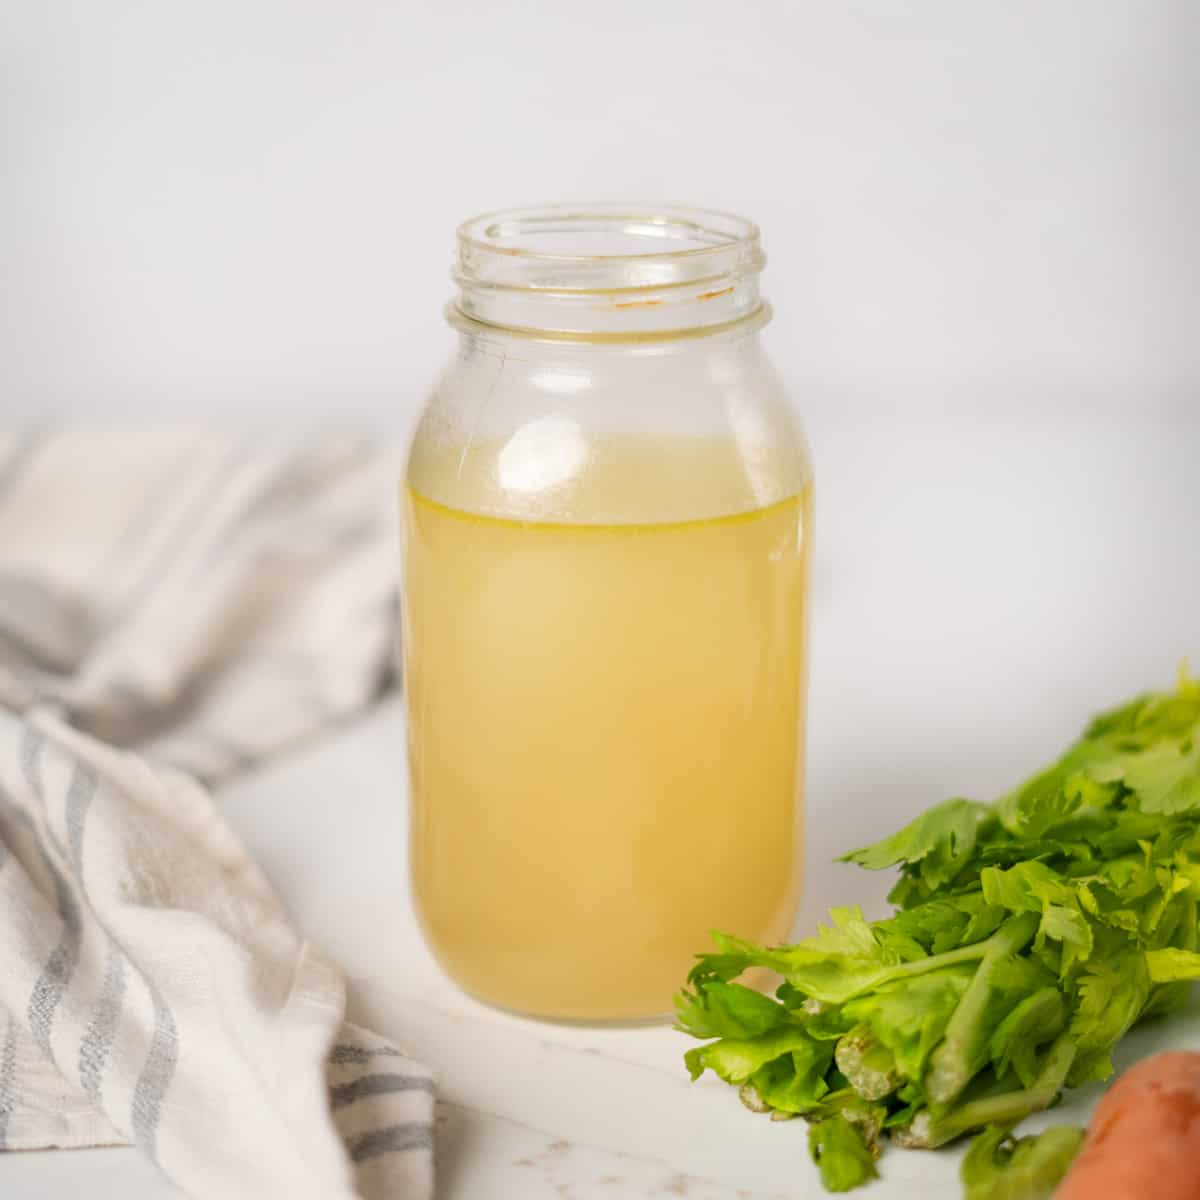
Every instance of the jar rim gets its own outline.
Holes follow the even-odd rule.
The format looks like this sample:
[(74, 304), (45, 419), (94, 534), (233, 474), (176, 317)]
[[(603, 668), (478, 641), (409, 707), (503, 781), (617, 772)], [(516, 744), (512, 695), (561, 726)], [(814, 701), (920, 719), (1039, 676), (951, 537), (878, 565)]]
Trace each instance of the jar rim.
[(467, 320), (504, 329), (583, 337), (640, 336), (727, 326), (750, 317), (762, 308), (757, 279), (765, 263), (758, 227), (744, 218), (709, 209), (615, 203), (551, 205), (495, 211), (471, 219), (460, 225), (454, 279), (459, 288), (456, 309)]
[[(743, 217), (720, 210), (688, 206), (590, 202), (535, 206), (495, 210), (472, 217), (460, 224), (457, 231), (459, 246), (485, 255), (568, 264), (617, 264), (623, 262), (667, 262), (719, 257), (734, 248), (755, 248), (761, 257), (761, 235), (757, 224)], [(600, 232), (601, 225), (605, 234), (679, 241), (689, 239), (702, 244), (696, 245), (590, 253), (563, 253), (507, 242), (523, 237)]]

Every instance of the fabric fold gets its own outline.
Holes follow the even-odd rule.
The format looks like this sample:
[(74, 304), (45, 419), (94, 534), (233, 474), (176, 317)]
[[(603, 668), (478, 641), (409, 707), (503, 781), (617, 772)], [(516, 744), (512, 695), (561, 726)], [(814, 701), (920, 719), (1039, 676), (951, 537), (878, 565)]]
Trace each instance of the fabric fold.
[(92, 435), (0, 440), (0, 1150), (134, 1143), (189, 1196), (239, 1200), (272, 1196), (338, 1200), (426, 1200), (431, 1193), (433, 1088), (429, 1073), (390, 1043), (344, 1022), (345, 986), (338, 968), (293, 928), (282, 905), (203, 785), (314, 733), (373, 698), (388, 670), (393, 606), (391, 492), (398, 470), (394, 454), (356, 443), (245, 446), (204, 435)]

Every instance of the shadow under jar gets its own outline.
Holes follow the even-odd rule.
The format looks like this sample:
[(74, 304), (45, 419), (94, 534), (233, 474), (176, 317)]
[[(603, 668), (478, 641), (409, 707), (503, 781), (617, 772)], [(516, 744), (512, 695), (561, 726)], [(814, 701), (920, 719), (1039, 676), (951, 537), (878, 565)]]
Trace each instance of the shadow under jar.
[(460, 343), (428, 401), (411, 447), (404, 490), (403, 641), (412, 796), (411, 865), (415, 902), (426, 938), (444, 969), (475, 998), (525, 1014), (566, 1020), (623, 1021), (661, 1017), (713, 928), (773, 942), (786, 937), (799, 899), (803, 843), (803, 765), (811, 516), (811, 467), (804, 435), (759, 341), (769, 313), (757, 290), (763, 259), (757, 228), (743, 220), (714, 212), (596, 205), (503, 212), (470, 220), (458, 230), (457, 298), (448, 311)]

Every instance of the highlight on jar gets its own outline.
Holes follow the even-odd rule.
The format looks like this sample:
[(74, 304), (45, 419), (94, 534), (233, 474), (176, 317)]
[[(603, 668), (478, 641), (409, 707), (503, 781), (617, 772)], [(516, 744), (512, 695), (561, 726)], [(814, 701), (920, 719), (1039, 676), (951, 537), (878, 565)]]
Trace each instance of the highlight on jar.
[(446, 311), (458, 345), (432, 390), (413, 440), (403, 483), (402, 633), (412, 800), (411, 871), (414, 899), (427, 943), (449, 976), (481, 1002), (558, 1021), (631, 1021), (665, 1019), (681, 980), (716, 928), (775, 943), (789, 934), (802, 885), (805, 715), (813, 474), (803, 430), (760, 341), (771, 312), (758, 291), (764, 259), (757, 227), (719, 212), (596, 205), (519, 210), (478, 217), (459, 228), (455, 298)]

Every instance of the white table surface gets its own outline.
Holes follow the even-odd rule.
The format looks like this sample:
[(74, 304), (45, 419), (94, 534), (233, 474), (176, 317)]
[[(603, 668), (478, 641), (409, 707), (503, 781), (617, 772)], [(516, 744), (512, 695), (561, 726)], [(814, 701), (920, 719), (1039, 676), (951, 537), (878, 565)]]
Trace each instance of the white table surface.
[[(837, 851), (886, 833), (919, 808), (952, 794), (989, 797), (1066, 744), (1092, 709), (1170, 680), (1180, 656), (1200, 658), (1200, 417), (1180, 412), (1141, 416), (1130, 413), (1046, 419), (880, 421), (815, 430), (819, 498), (810, 745), (808, 875), (798, 931), (807, 932), (827, 904), (857, 902), (878, 915), (889, 878), (830, 864)], [(449, 985), (423, 948), (407, 897), (405, 784), (401, 711), (394, 698), (350, 726), (225, 789), (227, 813), (285, 897), (299, 925), (341, 961), (350, 980), (352, 1016), (397, 1039), (439, 1072), (437, 1158), (439, 1200), (591, 1200), (687, 1197), (691, 1200), (769, 1200), (819, 1195), (800, 1122), (772, 1123), (743, 1111), (731, 1089), (707, 1079), (691, 1085), (680, 1061), (688, 1040), (666, 1028), (584, 1029), (538, 1024), (485, 1010)], [(129, 1149), (0, 1155), (0, 1195), (6, 1200), (61, 1200), (83, 1194), (156, 1200), (177, 1194)], [(870, 1196), (931, 1199), (957, 1196), (956, 1153), (889, 1152)], [(1200, 1008), (1129, 1037), (1118, 1064), (1164, 1046), (1200, 1045)], [(1092, 1088), (1054, 1113), (1053, 1121), (1085, 1118), (1098, 1092)]]

